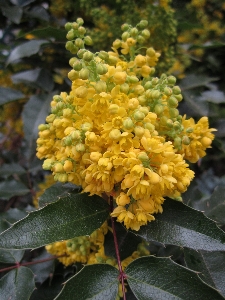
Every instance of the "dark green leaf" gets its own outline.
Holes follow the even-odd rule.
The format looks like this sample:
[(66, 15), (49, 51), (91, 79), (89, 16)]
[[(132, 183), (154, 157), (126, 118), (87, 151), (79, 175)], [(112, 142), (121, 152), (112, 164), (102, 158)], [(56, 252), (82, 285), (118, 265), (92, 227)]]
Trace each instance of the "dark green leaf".
[(40, 29), (36, 29), (32, 31), (28, 32), (28, 34), (31, 34), (35, 36), (36, 37), (40, 38), (44, 38), (48, 39), (49, 38), (53, 38), (57, 40), (67, 41), (66, 40), (66, 30), (61, 29), (52, 27), (48, 27)]
[(35, 18), (46, 21), (49, 21), (49, 15), (46, 10), (43, 6), (36, 6), (34, 7), (25, 14), (29, 16), (30, 17)]
[(208, 103), (205, 101), (201, 101), (204, 99), (200, 98), (202, 97), (196, 96), (194, 92), (190, 90), (185, 90), (183, 93), (184, 98), (186, 103), (186, 105), (190, 111), (192, 116), (207, 116), (209, 108), (208, 107)]
[(29, 158), (36, 150), (36, 141), (38, 134), (38, 126), (43, 123), (45, 123), (45, 119), (50, 109), (50, 103), (52, 99), (53, 93), (47, 95), (45, 95), (47, 94), (35, 96), (37, 95), (32, 96), (29, 100), (25, 105), (23, 110), (22, 115), (24, 129), (25, 139), (27, 143), (29, 152), (28, 154)]
[(220, 229), (216, 225), (213, 221), (209, 219), (202, 213), (191, 208), (180, 202), (169, 199), (166, 199), (163, 206), (163, 213), (155, 215), (156, 219), (145, 226), (141, 226), (140, 230), (133, 232), (148, 241), (156, 241), (165, 244), (176, 245), (182, 247), (192, 248), (197, 250), (200, 249), (210, 251), (221, 251), (225, 250), (225, 233)]
[(39, 206), (41, 207), (46, 205), (47, 204), (57, 201), (64, 196), (70, 192), (76, 191), (78, 192), (80, 191), (80, 187), (72, 184), (64, 184), (60, 182), (57, 182), (57, 183), (53, 185), (44, 191), (44, 192), (39, 198)]
[(191, 75), (187, 75), (184, 79), (182, 79), (180, 83), (180, 87), (182, 88), (182, 91), (192, 89), (198, 87), (207, 86), (210, 82), (218, 80), (220, 78), (213, 77), (209, 77), (204, 75), (200, 75), (190, 74)]
[(4, 263), (15, 263), (20, 262), (23, 257), (25, 251), (23, 250), (6, 250), (0, 249), (0, 261)]
[(206, 91), (202, 93), (202, 97), (203, 97), (205, 101), (211, 102), (217, 104), (221, 103), (225, 103), (225, 95), (222, 91), (214, 90), (210, 91)]
[[(120, 252), (120, 256), (121, 260), (125, 259), (126, 258), (132, 254), (133, 252), (137, 250), (138, 244), (142, 242), (142, 240), (139, 236), (135, 236), (130, 232), (125, 229), (120, 223), (116, 222), (116, 232), (118, 243), (118, 247)], [(111, 231), (108, 231), (107, 235), (105, 237), (105, 241), (104, 245), (105, 253), (108, 256), (116, 257), (113, 235)]]
[(221, 119), (216, 122), (216, 126), (217, 132), (216, 130), (215, 134), (218, 138), (225, 137), (225, 119)]
[(118, 279), (119, 272), (116, 268), (110, 265), (104, 264), (87, 265), (78, 273), (66, 282), (65, 285), (60, 293), (55, 299), (60, 300), (88, 300), (115, 300), (117, 295), (119, 282)]
[(49, 92), (53, 89), (54, 85), (54, 83), (52, 77), (52, 76), (47, 70), (38, 68), (33, 70), (24, 71), (17, 73), (16, 74), (11, 76), (12, 80), (15, 84), (20, 83), (25, 83), (32, 86), (36, 88), (40, 88), (44, 90), (45, 91)]
[(10, 1), (14, 4), (22, 7), (27, 5), (35, 1), (36, 0), (12, 0)]
[(2, 13), (3, 15), (11, 21), (16, 24), (19, 24), (21, 20), (23, 12), (23, 10), (19, 7), (11, 6), (7, 6), (5, 7), (1, 7)]
[(19, 91), (9, 88), (0, 87), (0, 105), (2, 105), (16, 100), (21, 99), (24, 97), (24, 94)]
[(70, 195), (62, 198), (58, 201), (48, 205), (38, 211), (32, 212), (25, 218), (16, 223), (10, 228), (1, 234), (0, 243), (0, 248), (11, 249), (18, 249), (35, 248), (58, 241), (63, 240), (70, 239), (77, 236), (88, 235), (101, 226), (103, 222), (107, 219), (109, 213), (108, 206), (104, 199), (96, 195), (94, 196), (89, 196), (85, 193), (80, 194)]
[(0, 182), (0, 198), (7, 200), (12, 197), (15, 196), (19, 196), (27, 194), (30, 191), (23, 183), (12, 179), (13, 180), (7, 180)]
[(198, 276), (205, 282), (209, 285), (216, 289), (225, 297), (225, 287), (224, 283), (225, 273), (225, 252), (212, 252), (200, 251), (196, 251), (192, 249), (185, 248), (184, 250), (185, 260), (187, 267), (197, 272), (199, 272)]
[(216, 187), (213, 193), (210, 198), (204, 201), (204, 212), (208, 217), (213, 219), (221, 224), (225, 224), (225, 187), (224, 185), (220, 185)]
[(27, 300), (29, 299), (31, 294), (35, 287), (34, 280), (34, 276), (32, 272), (28, 268), (24, 267), (20, 267), (9, 272), (0, 280), (1, 300)]
[(158, 258), (152, 256), (148, 257), (142, 257), (130, 263), (126, 269), (126, 275), (129, 286), (137, 298), (139, 300), (154, 300), (158, 299), (177, 300), (187, 300), (191, 299), (206, 300), (220, 300), (224, 299), (218, 292), (202, 282), (196, 273), (175, 263), (169, 258)]
[(20, 175), (26, 173), (26, 171), (20, 164), (16, 163), (11, 163), (9, 164), (3, 164), (0, 169), (0, 176), (5, 175), (3, 176), (7, 176), (15, 174)]
[(54, 273), (54, 269), (55, 261), (54, 259), (48, 260), (46, 260), (52, 258), (52, 255), (48, 253), (44, 248), (40, 255), (33, 260), (33, 262), (38, 261), (36, 262), (44, 260), (43, 261), (43, 262), (38, 263), (29, 265), (29, 267), (35, 276), (35, 282), (42, 283)]
[(25, 217), (26, 217), (27, 213), (25, 210), (20, 210), (16, 208), (10, 208), (10, 209), (6, 211), (8, 212), (0, 213), (0, 219), (2, 220), (6, 220), (8, 224), (8, 227), (13, 223)]
[(24, 57), (29, 57), (39, 52), (41, 46), (49, 42), (45, 40), (31, 40), (21, 44), (12, 50), (7, 60), (7, 64), (11, 63), (16, 60), (20, 59)]

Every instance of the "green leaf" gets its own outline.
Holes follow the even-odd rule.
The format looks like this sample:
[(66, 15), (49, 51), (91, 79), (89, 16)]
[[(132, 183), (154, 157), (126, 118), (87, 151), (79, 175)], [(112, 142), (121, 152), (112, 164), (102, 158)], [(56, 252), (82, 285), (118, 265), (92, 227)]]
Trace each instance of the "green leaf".
[(10, 102), (24, 98), (24, 94), (19, 91), (15, 90), (15, 89), (0, 87), (0, 105), (3, 105)]
[(109, 214), (108, 204), (100, 197), (96, 195), (92, 196), (88, 196), (85, 192), (81, 194), (71, 195), (62, 198), (58, 201), (48, 205), (38, 211), (32, 212), (25, 218), (16, 223), (11, 227), (0, 235), (0, 248), (11, 249), (20, 249), (35, 248), (58, 241), (70, 239), (77, 236), (88, 235), (101, 226), (102, 224), (107, 218)]
[(198, 249), (210, 251), (221, 251), (225, 250), (225, 233), (220, 229), (216, 225), (213, 221), (209, 219), (202, 213), (191, 208), (180, 202), (169, 199), (166, 199), (163, 205), (163, 214), (155, 214), (155, 220), (145, 226), (141, 226), (140, 230), (132, 233), (140, 236), (149, 242), (154, 241), (164, 244), (176, 245), (182, 247), (186, 247), (198, 250)]
[(206, 101), (211, 102), (216, 104), (225, 103), (225, 96), (224, 92), (216, 90), (212, 90), (210, 91), (204, 91), (202, 94), (203, 99)]
[(187, 90), (183, 91), (183, 94), (185, 101), (186, 106), (188, 106), (188, 110), (190, 110), (189, 114), (190, 114), (193, 116), (207, 116), (209, 111), (208, 104), (206, 101), (202, 101), (202, 99), (201, 97), (196, 95), (195, 92), (194, 92), (190, 90)]
[(210, 82), (218, 80), (220, 78), (214, 77), (209, 77), (204, 75), (200, 75), (190, 74), (186, 76), (185, 77), (185, 78), (181, 80), (180, 85), (182, 91), (192, 89), (198, 87), (207, 86)]
[(43, 194), (38, 198), (39, 206), (42, 207), (46, 205), (47, 204), (57, 201), (61, 198), (67, 194), (71, 192), (78, 192), (80, 191), (80, 187), (72, 184), (64, 184), (60, 182), (57, 182), (57, 183), (46, 189)]
[(198, 276), (205, 282), (209, 285), (216, 289), (225, 297), (225, 287), (224, 283), (225, 273), (225, 252), (212, 252), (200, 251), (196, 251), (192, 249), (185, 248), (184, 250), (185, 260), (187, 267), (197, 272), (199, 272)]
[(6, 250), (0, 249), (0, 262), (7, 263), (15, 263), (20, 262), (23, 257), (25, 251), (23, 250)]
[(54, 84), (52, 77), (52, 76), (47, 70), (39, 68), (37, 68), (33, 70), (24, 71), (17, 73), (16, 74), (11, 76), (12, 81), (16, 84), (20, 83), (24, 83), (32, 86), (36, 88), (40, 88), (48, 92), (52, 91)]
[(26, 57), (30, 57), (30, 56), (38, 53), (42, 45), (43, 45), (50, 42), (49, 41), (43, 40), (30, 40), (14, 48), (11, 52), (8, 58), (6, 63), (8, 64), (19, 59)]
[(86, 266), (78, 273), (66, 282), (65, 285), (60, 293), (55, 299), (60, 300), (88, 300), (115, 300), (118, 292), (118, 288), (119, 282), (118, 278), (119, 272), (116, 268), (110, 265), (106, 264), (95, 264)]
[(151, 256), (149, 257), (144, 257), (137, 259), (129, 264), (126, 269), (126, 275), (129, 286), (137, 298), (139, 300), (153, 300), (157, 299), (176, 300), (187, 300), (191, 299), (206, 300), (220, 300), (224, 299), (218, 292), (202, 282), (196, 273), (175, 263), (169, 258), (158, 258)]
[(36, 0), (12, 0), (10, 1), (14, 4), (22, 7), (27, 5), (35, 1)]
[(30, 34), (35, 36), (36, 37), (46, 39), (50, 38), (54, 38), (54, 39), (62, 41), (66, 41), (66, 30), (65, 30), (58, 28), (48, 26), (48, 27), (40, 29), (36, 29), (25, 34)]
[[(142, 240), (139, 236), (135, 236), (130, 232), (125, 229), (120, 223), (116, 222), (115, 226), (118, 243), (118, 246), (121, 260), (122, 260), (126, 258), (132, 254), (133, 252), (137, 250), (137, 248), (138, 244), (142, 242)], [(105, 240), (104, 244), (105, 254), (108, 256), (115, 257), (116, 259), (116, 254), (115, 250), (114, 241), (113, 235), (111, 231), (108, 231), (107, 235), (105, 236)]]
[(225, 186), (223, 185), (218, 185), (215, 189), (213, 193), (210, 198), (204, 201), (204, 212), (208, 217), (213, 219), (221, 224), (225, 224)]
[(34, 276), (32, 272), (28, 268), (24, 267), (20, 267), (9, 272), (0, 280), (1, 300), (27, 300), (29, 299), (31, 294), (35, 287), (34, 280)]
[(30, 192), (30, 191), (23, 183), (12, 179), (13, 180), (7, 180), (0, 182), (0, 198), (7, 200), (14, 196), (19, 196), (24, 195)]
[(1, 6), (2, 14), (11, 21), (16, 24), (20, 24), (21, 19), (23, 14), (23, 10), (19, 7), (11, 6), (5, 6), (7, 7), (2, 7)]
[(46, 10), (43, 6), (34, 6), (32, 9), (26, 12), (26, 15), (32, 18), (35, 18), (46, 21), (48, 22), (49, 20), (49, 15)]
[(15, 174), (20, 175), (26, 173), (26, 170), (18, 163), (11, 163), (9, 164), (3, 164), (1, 167), (0, 172), (0, 176), (4, 175), (5, 176), (9, 176)]
[(28, 157), (29, 157), (35, 153), (36, 149), (36, 140), (38, 136), (38, 126), (43, 123), (45, 123), (46, 116), (48, 115), (50, 108), (50, 103), (52, 99), (53, 93), (47, 95), (45, 94), (40, 95), (36, 96), (36, 95), (32, 96), (29, 100), (25, 105), (22, 113), (22, 117), (24, 129), (25, 139), (27, 143)]

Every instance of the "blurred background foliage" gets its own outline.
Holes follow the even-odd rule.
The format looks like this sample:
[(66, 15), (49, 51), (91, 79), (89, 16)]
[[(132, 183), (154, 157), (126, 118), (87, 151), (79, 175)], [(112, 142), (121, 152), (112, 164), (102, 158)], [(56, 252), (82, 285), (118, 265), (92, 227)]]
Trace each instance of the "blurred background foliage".
[[(184, 202), (207, 215), (225, 229), (225, 200), (224, 196), (225, 170), (225, 24), (225, 1), (217, 0), (157, 0), (115, 0), (111, 1), (93, 0), (53, 0), (0, 0), (1, 17), (0, 22), (0, 186), (0, 230), (2, 231), (37, 207), (37, 198), (54, 182), (42, 168), (42, 162), (36, 158), (36, 142), (39, 124), (43, 123), (49, 111), (49, 105), (53, 95), (70, 89), (70, 82), (67, 77), (70, 54), (65, 48), (66, 39), (65, 22), (72, 22), (78, 17), (83, 17), (89, 35), (93, 38), (93, 51), (108, 50), (113, 40), (121, 35), (121, 25), (125, 22), (134, 25), (142, 19), (148, 19), (151, 36), (148, 46), (162, 53), (156, 69), (157, 77), (163, 73), (172, 74), (176, 76), (184, 98), (179, 108), (181, 113), (194, 118), (208, 116), (211, 127), (217, 128), (216, 137), (208, 154), (193, 167), (196, 177), (183, 198)], [(60, 290), (59, 284), (81, 268), (80, 263), (65, 268), (56, 260), (34, 266), (36, 289), (30, 299), (52, 299)], [(4, 268), (18, 261), (26, 262), (35, 259), (41, 259), (51, 257), (43, 248), (31, 252), (22, 250), (19, 258), (11, 254), (16, 260), (8, 260), (0, 252), (0, 267)], [(159, 256), (171, 256), (176, 261), (185, 266), (183, 249), (173, 246), (163, 248), (156, 243), (150, 243), (150, 253)], [(53, 288), (49, 289), (49, 281)]]

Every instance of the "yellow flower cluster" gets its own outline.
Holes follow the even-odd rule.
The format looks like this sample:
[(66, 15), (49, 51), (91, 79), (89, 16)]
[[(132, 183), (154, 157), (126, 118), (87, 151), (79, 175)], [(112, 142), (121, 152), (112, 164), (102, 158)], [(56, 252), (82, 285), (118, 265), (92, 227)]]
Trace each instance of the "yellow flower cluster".
[(70, 63), (73, 69), (69, 72), (68, 76), (72, 82), (71, 92), (54, 96), (51, 106), (51, 113), (46, 119), (47, 124), (40, 124), (37, 152), (38, 158), (45, 159), (42, 168), (53, 171), (54, 179), (63, 182), (70, 182), (82, 186), (84, 192), (100, 195), (106, 194), (114, 198), (116, 206), (112, 214), (119, 222), (123, 222), (127, 228), (137, 230), (148, 222), (154, 220), (154, 214), (162, 211), (162, 206), (165, 197), (176, 197), (185, 192), (195, 174), (189, 168), (184, 158), (194, 161), (205, 154), (205, 149), (210, 146), (213, 136), (206, 117), (196, 125), (193, 120), (187, 120), (180, 115), (177, 106), (182, 97), (180, 88), (175, 85), (176, 81), (175, 77), (163, 74), (160, 78), (152, 76), (160, 54), (152, 48), (143, 49), (142, 44), (150, 35), (146, 27), (148, 22), (143, 20), (135, 27), (124, 23), (122, 38), (114, 41), (112, 51), (107, 52), (101, 51), (95, 54), (85, 49), (85, 44), (90, 44), (90, 38), (86, 36), (82, 20), (78, 19), (75, 23), (66, 23), (68, 41), (66, 46), (73, 54), (77, 53), (77, 57), (71, 58)]

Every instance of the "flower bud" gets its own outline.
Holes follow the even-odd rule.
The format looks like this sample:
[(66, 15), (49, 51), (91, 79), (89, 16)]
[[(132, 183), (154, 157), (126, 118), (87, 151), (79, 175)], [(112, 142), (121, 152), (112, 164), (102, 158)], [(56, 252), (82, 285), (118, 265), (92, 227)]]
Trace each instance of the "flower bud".
[(113, 43), (113, 47), (116, 49), (120, 48), (121, 46), (121, 41), (118, 39), (116, 39)]
[(46, 159), (43, 164), (42, 167), (44, 170), (51, 170), (53, 162), (52, 159)]
[(39, 132), (40, 131), (43, 131), (47, 129), (48, 127), (48, 125), (46, 124), (40, 124), (38, 127)]
[(103, 75), (107, 73), (108, 71), (108, 69), (106, 65), (102, 64), (98, 64), (96, 67), (96, 70), (99, 75)]
[(102, 59), (103, 60), (105, 60), (109, 59), (109, 54), (108, 53), (104, 51), (100, 51), (98, 55), (98, 57)]
[(147, 49), (146, 54), (151, 57), (155, 56), (155, 52), (156, 53), (154, 49), (151, 47)]
[(88, 69), (87, 68), (83, 68), (79, 73), (79, 78), (85, 80), (89, 78), (89, 73), (90, 73)]
[(212, 144), (212, 140), (211, 139), (207, 137), (203, 137), (201, 140), (202, 145), (206, 147), (208, 147)]
[(87, 51), (83, 54), (83, 58), (85, 61), (89, 61), (88, 62), (92, 60), (94, 56), (92, 52), (88, 51)]
[(66, 36), (67, 39), (71, 41), (72, 40), (74, 39), (76, 35), (75, 34), (74, 30), (73, 29), (69, 30), (69, 31)]
[(117, 114), (119, 109), (119, 106), (116, 104), (110, 104), (109, 109), (109, 113), (112, 114)]
[(136, 37), (138, 33), (138, 29), (135, 27), (130, 30), (130, 34), (132, 37)]
[(84, 49), (81, 49), (77, 52), (77, 56), (80, 58), (83, 58), (83, 54), (88, 50)]
[(188, 133), (192, 133), (194, 129), (191, 127), (190, 127), (186, 129), (187, 134)]
[(126, 31), (121, 35), (123, 36), (121, 36), (123, 41), (125, 42), (130, 36), (128, 32)]
[(143, 114), (144, 112), (145, 117), (149, 112), (149, 108), (147, 107), (145, 107), (143, 106), (139, 108), (139, 112), (140, 110)]
[(48, 123), (52, 123), (54, 120), (56, 116), (53, 114), (51, 114), (47, 116), (46, 119), (47, 124)]
[(81, 125), (81, 130), (85, 132), (90, 131), (92, 130), (93, 126), (91, 123), (87, 122), (85, 122), (85, 123)]
[(53, 171), (56, 173), (64, 172), (63, 165), (60, 163), (56, 163), (53, 167)]
[(150, 66), (145, 65), (141, 67), (141, 74), (144, 78), (148, 77), (152, 72), (153, 70), (153, 68), (148, 67)]
[(139, 44), (143, 44), (145, 42), (145, 38), (141, 36), (138, 36), (137, 41)]
[(125, 81), (127, 76), (126, 72), (116, 72), (113, 76), (113, 81), (117, 84), (123, 84)]
[(109, 57), (107, 61), (107, 63), (111, 66), (117, 65), (116, 64), (118, 60), (118, 58), (114, 56), (110, 55), (109, 56)]
[(80, 71), (82, 68), (82, 62), (78, 60), (72, 65), (74, 66), (72, 66), (75, 71)]
[(160, 91), (158, 90), (154, 90), (152, 91), (151, 92), (151, 97), (156, 100), (157, 99), (159, 99), (161, 95)]
[(123, 128), (126, 130), (131, 130), (134, 126), (134, 124), (132, 120), (130, 119), (132, 118), (128, 118), (124, 120), (123, 123)]
[(83, 25), (84, 24), (84, 20), (81, 18), (77, 18), (76, 22), (80, 25)]
[(148, 29), (144, 29), (141, 33), (142, 36), (146, 39), (148, 39), (150, 36), (150, 31)]
[(148, 122), (144, 124), (144, 127), (150, 131), (151, 132), (153, 132), (155, 130), (155, 126), (149, 122)]
[(98, 152), (91, 152), (90, 154), (90, 158), (93, 162), (97, 162), (102, 156), (102, 154)]
[(167, 79), (168, 83), (168, 84), (173, 85), (176, 83), (176, 78), (174, 76), (170, 75), (170, 77), (169, 75)]
[(141, 161), (147, 163), (145, 162), (149, 162), (149, 158), (146, 152), (140, 152), (138, 155), (138, 159), (141, 160)]
[(92, 46), (93, 44), (93, 42), (90, 36), (85, 36), (84, 39), (84, 43), (89, 46)]
[(176, 118), (179, 114), (179, 111), (175, 108), (170, 108), (169, 111), (170, 115), (172, 118)]
[(72, 24), (72, 28), (75, 30), (76, 30), (80, 27), (79, 26), (77, 22), (73, 22)]
[(189, 145), (190, 144), (190, 140), (188, 136), (183, 136), (182, 141), (183, 144), (185, 145)]
[(112, 140), (116, 140), (120, 138), (121, 137), (121, 133), (120, 130), (116, 129), (112, 129), (114, 130), (111, 130), (109, 134), (109, 138), (114, 139)]
[(137, 26), (141, 29), (145, 29), (148, 25), (148, 21), (146, 20), (141, 20)]
[(82, 39), (80, 38), (76, 38), (75, 42), (74, 42), (77, 47), (79, 48), (83, 48), (84, 47), (84, 43)]
[(134, 62), (135, 60), (135, 64), (139, 67), (140, 67), (146, 64), (146, 57), (142, 55), (140, 55), (140, 54), (136, 56)]
[(145, 131), (145, 129), (144, 128), (140, 126), (136, 126), (134, 129), (134, 132), (137, 137), (142, 137)]
[(131, 109), (135, 109), (139, 106), (139, 102), (137, 98), (131, 98), (128, 103), (128, 107)]
[(136, 76), (132, 75), (131, 76), (127, 76), (127, 80), (125, 80), (129, 83), (137, 83), (139, 80)]
[(75, 79), (79, 78), (79, 73), (77, 71), (73, 70), (71, 70), (68, 74), (68, 78), (72, 81), (77, 80)]
[(76, 130), (72, 132), (71, 133), (70, 135), (73, 140), (80, 140), (81, 136), (81, 134), (79, 130)]
[(180, 94), (176, 95), (173, 96), (180, 102), (183, 98), (184, 97)]
[(173, 108), (174, 107), (175, 109), (178, 105), (178, 102), (176, 98), (174, 96), (170, 96), (170, 99), (169, 97), (168, 102), (169, 106)]
[(165, 95), (170, 96), (171, 96), (173, 92), (171, 88), (169, 87), (165, 87), (164, 90)]
[(174, 140), (174, 147), (178, 149), (181, 149), (181, 144), (182, 142), (180, 137), (176, 137)]
[(120, 194), (116, 199), (116, 201), (117, 205), (122, 206), (126, 206), (124, 205), (129, 204), (131, 199), (130, 198), (128, 195), (122, 192)]
[(107, 90), (107, 86), (105, 81), (98, 81), (97, 83), (96, 81), (95, 88), (96, 92), (98, 93), (105, 92)]
[(122, 32), (123, 31), (127, 31), (130, 27), (130, 25), (126, 23), (124, 23), (121, 27)]
[(76, 57), (72, 57), (69, 61), (69, 64), (72, 68), (73, 66), (73, 64), (78, 61), (79, 61)]
[(72, 23), (68, 22), (67, 22), (64, 27), (65, 27), (66, 31), (68, 31), (72, 29)]
[(157, 115), (160, 115), (164, 110), (164, 109), (163, 105), (159, 104), (157, 104), (156, 106), (155, 104), (154, 111)]
[(125, 83), (124, 82), (121, 86), (120, 84), (120, 92), (126, 94), (128, 93), (130, 88), (129, 84)]
[(84, 35), (86, 33), (86, 29), (82, 26), (81, 25), (78, 29), (78, 32), (82, 35)]
[(72, 171), (74, 167), (73, 168), (73, 164), (70, 160), (66, 160), (64, 163), (63, 168), (65, 172), (71, 172)]
[(69, 179), (68, 178), (67, 174), (57, 174), (54, 176), (54, 180), (62, 182), (65, 182)]
[(85, 145), (81, 143), (78, 143), (75, 147), (76, 151), (79, 152), (84, 152), (85, 150)]

